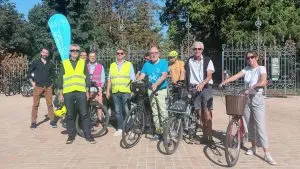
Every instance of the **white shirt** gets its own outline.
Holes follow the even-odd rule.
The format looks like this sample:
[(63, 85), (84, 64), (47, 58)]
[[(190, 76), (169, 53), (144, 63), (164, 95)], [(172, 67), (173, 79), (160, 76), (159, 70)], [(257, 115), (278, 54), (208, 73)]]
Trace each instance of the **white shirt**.
[[(202, 83), (205, 80), (204, 77), (203, 69), (204, 65), (204, 60), (202, 56), (202, 58), (199, 62), (199, 60), (194, 60), (194, 58), (192, 58), (189, 60), (190, 74), (190, 84), (192, 84), (194, 85)], [(207, 71), (210, 71), (215, 72), (214, 66), (212, 61), (210, 60), (207, 67)], [(211, 79), (209, 82), (209, 84), (213, 84), (213, 80)]]
[[(262, 74), (266, 74), (266, 68), (264, 66), (260, 66), (255, 68), (251, 68), (250, 66), (246, 66), (242, 71), (244, 74), (245, 72), (244, 80), (246, 87), (251, 87), (258, 83), (260, 79), (260, 77)], [(262, 92), (263, 90), (263, 88), (259, 88), (258, 91)]]

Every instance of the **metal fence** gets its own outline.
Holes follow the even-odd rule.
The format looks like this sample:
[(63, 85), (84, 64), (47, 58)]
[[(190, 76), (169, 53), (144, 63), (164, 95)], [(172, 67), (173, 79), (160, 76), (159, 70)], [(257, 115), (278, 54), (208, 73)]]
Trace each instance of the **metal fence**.
[[(287, 40), (284, 46), (262, 46), (259, 51), (260, 60), (261, 64), (265, 66), (267, 70), (268, 77), (268, 84), (264, 93), (269, 96), (280, 96), (284, 97), (288, 95), (296, 95), (297, 84), (297, 80), (296, 73), (297, 75), (296, 64), (296, 46), (293, 40)], [(246, 65), (245, 56), (246, 52), (251, 49), (257, 49), (256, 46), (246, 46), (223, 45), (222, 58), (222, 79), (224, 79), (224, 73), (226, 72), (232, 75), (237, 73), (243, 69)], [(231, 84), (237, 87), (240, 87), (244, 85), (243, 78)]]
[(15, 94), (20, 93), (20, 90), (22, 83), (26, 78), (28, 67), (28, 61), (26, 57), (27, 56), (18, 56), (15, 54), (2, 54), (3, 59), (4, 58), (1, 62), (0, 67), (0, 92), (8, 94), (11, 93)]

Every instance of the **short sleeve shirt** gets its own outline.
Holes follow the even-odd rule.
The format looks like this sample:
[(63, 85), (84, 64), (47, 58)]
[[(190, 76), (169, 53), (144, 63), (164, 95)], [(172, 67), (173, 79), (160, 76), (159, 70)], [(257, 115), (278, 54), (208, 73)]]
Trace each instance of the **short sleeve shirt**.
[[(148, 78), (151, 84), (153, 84), (157, 82), (165, 71), (166, 74), (168, 71), (168, 62), (164, 59), (160, 59), (155, 63), (153, 65), (153, 63), (149, 61), (144, 64), (142, 68), (141, 73), (149, 77)], [(166, 79), (159, 87), (159, 91), (161, 89), (165, 89), (168, 85), (168, 83)]]
[[(245, 72), (244, 80), (245, 84), (247, 87), (251, 87), (258, 83), (261, 75), (264, 74), (266, 74), (266, 68), (264, 66), (260, 66), (256, 68), (251, 68), (250, 66), (246, 66), (242, 71), (244, 74)], [(263, 91), (262, 87), (260, 90), (259, 88), (259, 91)]]
[[(196, 85), (197, 84), (201, 83), (205, 80), (204, 77), (204, 73), (203, 69), (204, 65), (204, 59), (199, 60), (201, 61), (195, 60), (193, 59), (195, 58), (191, 58), (190, 60), (189, 58), (189, 64), (188, 62), (190, 69), (190, 84)], [(209, 70), (213, 72), (215, 71), (214, 66), (212, 61), (210, 60), (207, 67), (207, 71), (209, 71)], [(211, 84), (213, 83), (212, 78), (209, 82), (209, 84)]]

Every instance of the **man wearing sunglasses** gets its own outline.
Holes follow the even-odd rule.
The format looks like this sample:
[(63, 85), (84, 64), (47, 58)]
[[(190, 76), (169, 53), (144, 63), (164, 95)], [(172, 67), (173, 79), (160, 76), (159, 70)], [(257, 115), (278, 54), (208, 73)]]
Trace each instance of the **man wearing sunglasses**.
[(153, 109), (153, 121), (155, 125), (156, 130), (156, 134), (153, 137), (154, 141), (155, 140), (159, 139), (161, 134), (162, 134), (162, 127), (160, 123), (160, 118), (163, 123), (168, 117), (168, 115), (166, 109), (166, 103), (165, 99), (167, 96), (167, 91), (166, 89), (168, 85), (167, 79), (168, 75), (168, 64), (167, 60), (163, 59), (160, 59), (160, 53), (158, 48), (156, 47), (152, 47), (149, 52), (150, 52), (150, 61), (146, 62), (143, 66), (141, 71), (141, 75), (139, 76), (138, 80), (141, 80), (145, 78), (145, 76), (148, 76), (149, 81), (151, 84), (150, 88), (152, 91), (156, 91), (158, 95), (157, 98), (158, 98), (159, 106), (161, 110), (162, 110), (160, 115), (158, 111), (159, 110)]
[(194, 103), (193, 103), (198, 116), (201, 117), (203, 128), (203, 133), (204, 137), (202, 141), (210, 143), (209, 144), (213, 143), (212, 136), (212, 101), (213, 97), (212, 92), (212, 75), (215, 71), (214, 66), (210, 58), (204, 57), (202, 53), (204, 49), (204, 43), (197, 41), (193, 45), (194, 55), (189, 58), (185, 65), (186, 76), (187, 84), (189, 88), (193, 93)]
[(72, 143), (76, 136), (75, 123), (76, 112), (75, 107), (79, 110), (80, 117), (82, 124), (84, 133), (86, 140), (92, 144), (95, 144), (96, 142), (91, 134), (90, 127), (90, 119), (88, 115), (87, 105), (88, 93), (88, 88), (90, 85), (90, 81), (88, 69), (84, 59), (80, 58), (79, 57), (80, 46), (76, 44), (72, 44), (70, 48), (70, 59), (63, 60), (59, 77), (58, 82), (58, 87), (60, 90), (60, 94), (59, 99), (61, 102), (63, 101), (67, 109), (66, 118), (66, 125), (68, 136), (68, 140), (67, 138), (66, 144), (72, 144)]
[(116, 62), (113, 62), (110, 66), (107, 87), (106, 95), (109, 100), (110, 94), (111, 91), (112, 93), (113, 100), (115, 107), (117, 123), (117, 130), (114, 134), (114, 136), (118, 136), (122, 135), (122, 130), (124, 118), (129, 110), (131, 94), (130, 85), (129, 86), (130, 81), (134, 81), (135, 79), (135, 74), (133, 66), (131, 62), (125, 60), (125, 58), (124, 58), (126, 54), (124, 49), (119, 48), (116, 53), (117, 57), (116, 58)]

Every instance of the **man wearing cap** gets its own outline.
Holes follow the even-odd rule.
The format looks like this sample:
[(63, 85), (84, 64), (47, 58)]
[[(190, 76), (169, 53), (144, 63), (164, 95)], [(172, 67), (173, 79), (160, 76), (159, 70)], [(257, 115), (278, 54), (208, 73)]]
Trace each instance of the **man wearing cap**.
[(169, 52), (168, 56), (169, 60), (169, 70), (171, 78), (172, 83), (176, 83), (181, 80), (184, 80), (185, 76), (184, 62), (178, 59), (177, 60), (178, 54), (174, 49), (173, 51)]

